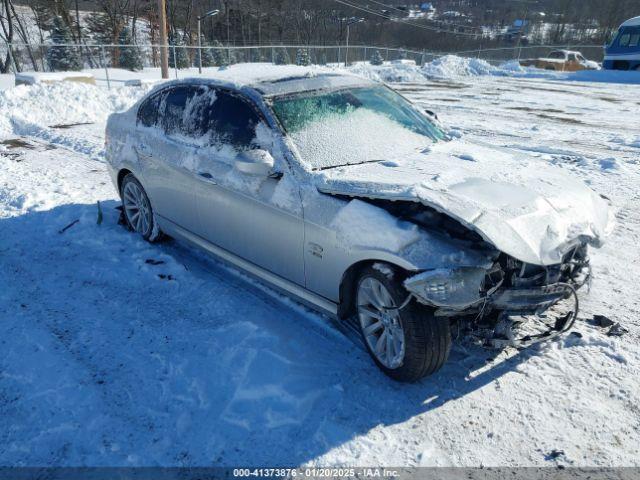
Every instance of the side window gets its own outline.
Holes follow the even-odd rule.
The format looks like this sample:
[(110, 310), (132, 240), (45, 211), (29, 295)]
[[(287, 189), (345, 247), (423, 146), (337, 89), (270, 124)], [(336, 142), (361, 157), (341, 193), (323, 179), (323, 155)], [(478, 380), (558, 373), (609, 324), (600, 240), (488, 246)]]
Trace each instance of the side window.
[(569, 54), (568, 59), (568, 61), (572, 61), (573, 62), (577, 61), (577, 59), (575, 54)]
[(137, 119), (138, 123), (143, 125), (147, 127), (152, 127), (156, 125), (158, 116), (158, 112), (160, 104), (161, 97), (163, 96), (163, 92), (161, 92), (152, 96), (144, 101), (141, 105), (138, 111)]
[(620, 38), (619, 42), (619, 46), (624, 47), (628, 46), (629, 44), (630, 38), (630, 34), (626, 33), (628, 34), (623, 34)]
[(640, 41), (640, 34), (633, 34), (630, 36), (629, 47), (637, 47)]
[(261, 120), (260, 116), (250, 104), (238, 96), (225, 91), (215, 91), (215, 101), (212, 103), (208, 113), (208, 125), (211, 136), (211, 144), (216, 145), (225, 143), (233, 145), (235, 148), (246, 149), (251, 147), (256, 135), (256, 128)]
[(187, 105), (197, 92), (197, 88), (190, 86), (178, 86), (168, 91), (162, 100), (160, 106), (160, 125), (168, 136), (181, 137), (185, 135), (185, 128), (184, 124), (185, 110)]

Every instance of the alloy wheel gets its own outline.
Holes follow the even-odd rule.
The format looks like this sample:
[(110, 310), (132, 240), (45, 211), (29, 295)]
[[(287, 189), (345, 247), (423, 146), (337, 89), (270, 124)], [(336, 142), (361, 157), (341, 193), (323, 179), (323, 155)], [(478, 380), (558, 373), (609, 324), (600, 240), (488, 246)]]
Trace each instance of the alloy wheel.
[(402, 365), (405, 353), (405, 338), (399, 311), (388, 309), (396, 306), (392, 296), (382, 282), (373, 277), (367, 276), (359, 282), (357, 294), (358, 316), (363, 336), (371, 352), (381, 364), (390, 369), (395, 369)]
[(128, 181), (123, 188), (123, 205), (125, 210), (125, 214), (129, 223), (134, 230), (144, 236), (148, 231), (152, 223), (152, 215), (150, 206), (146, 195), (138, 184), (132, 181)]

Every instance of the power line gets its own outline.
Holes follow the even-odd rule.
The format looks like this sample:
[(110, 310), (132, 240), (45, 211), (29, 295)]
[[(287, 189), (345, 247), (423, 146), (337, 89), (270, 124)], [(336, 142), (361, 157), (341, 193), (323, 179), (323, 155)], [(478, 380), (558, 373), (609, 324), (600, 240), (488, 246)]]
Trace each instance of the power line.
[[(476, 38), (482, 35), (476, 33), (456, 32), (451, 30), (419, 24), (400, 19), (393, 18), (384, 14), (359, 5), (349, 3), (344, 0), (333, 0), (336, 2), (349, 7), (374, 15), (384, 18), (388, 20), (395, 21), (426, 30), (442, 33), (450, 33), (450, 34), (467, 36)], [(462, 27), (466, 29), (470, 27)]]

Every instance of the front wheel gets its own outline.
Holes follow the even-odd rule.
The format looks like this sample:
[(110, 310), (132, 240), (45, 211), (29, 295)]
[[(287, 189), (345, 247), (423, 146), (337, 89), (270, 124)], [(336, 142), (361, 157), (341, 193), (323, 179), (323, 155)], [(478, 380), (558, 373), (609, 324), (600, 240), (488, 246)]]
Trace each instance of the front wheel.
[(370, 267), (361, 273), (356, 288), (357, 316), (365, 346), (380, 369), (391, 378), (404, 382), (414, 382), (439, 370), (448, 358), (451, 344), (450, 328), (448, 319), (436, 316), (427, 308), (412, 300), (401, 310), (393, 309), (404, 304), (408, 294), (399, 282), (385, 269), (385, 273)]
[(143, 187), (133, 174), (127, 174), (124, 178), (121, 185), (121, 195), (126, 222), (129, 228), (139, 234), (146, 240), (150, 242), (154, 242), (160, 240), (162, 235), (156, 222), (149, 199)]

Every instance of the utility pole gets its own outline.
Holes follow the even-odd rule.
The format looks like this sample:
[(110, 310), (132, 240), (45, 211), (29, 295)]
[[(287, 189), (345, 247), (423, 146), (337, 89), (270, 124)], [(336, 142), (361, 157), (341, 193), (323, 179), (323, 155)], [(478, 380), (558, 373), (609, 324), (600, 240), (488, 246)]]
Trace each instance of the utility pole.
[(228, 63), (231, 64), (231, 60), (230, 39), (230, 10), (229, 3), (228, 0), (225, 4), (226, 24), (227, 22), (226, 28), (227, 26), (227, 45)]
[(158, 12), (160, 36), (160, 40), (161, 44), (160, 48), (161, 58), (161, 71), (163, 79), (169, 79), (168, 52), (168, 47), (166, 10), (166, 4), (165, 0), (158, 0)]
[(350, 26), (364, 21), (364, 18), (360, 18), (352, 17), (348, 19), (347, 18), (346, 27), (347, 31), (346, 32), (346, 42), (345, 63), (345, 67), (349, 66), (348, 65), (349, 42), (350, 28)]

